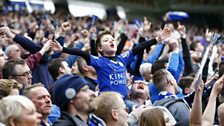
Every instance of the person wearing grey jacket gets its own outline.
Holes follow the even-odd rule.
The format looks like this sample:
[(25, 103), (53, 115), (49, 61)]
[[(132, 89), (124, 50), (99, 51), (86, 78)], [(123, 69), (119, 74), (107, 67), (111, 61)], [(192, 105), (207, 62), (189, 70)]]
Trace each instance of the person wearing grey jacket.
[(156, 71), (153, 77), (153, 82), (160, 92), (158, 98), (158, 100), (152, 105), (157, 106), (163, 106), (167, 108), (173, 116), (177, 122), (176, 126), (189, 126), (190, 108), (184, 99), (178, 98), (175, 94), (177, 93), (178, 89), (177, 84), (174, 78), (170, 72), (165, 69), (161, 69), (157, 71)]

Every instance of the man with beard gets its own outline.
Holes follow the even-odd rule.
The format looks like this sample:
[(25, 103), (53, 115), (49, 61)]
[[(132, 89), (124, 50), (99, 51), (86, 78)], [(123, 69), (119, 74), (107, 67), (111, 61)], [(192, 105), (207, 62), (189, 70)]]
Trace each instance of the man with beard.
[(65, 74), (65, 75), (59, 78), (55, 83), (55, 85), (53, 89), (53, 101), (61, 110), (61, 116), (54, 124), (54, 126), (76, 126), (99, 125), (103, 126), (106, 124), (100, 119), (93, 114), (89, 114), (96, 108), (92, 106), (91, 103), (95, 97), (94, 92), (89, 89), (87, 81), (82, 77), (76, 75), (70, 74)]

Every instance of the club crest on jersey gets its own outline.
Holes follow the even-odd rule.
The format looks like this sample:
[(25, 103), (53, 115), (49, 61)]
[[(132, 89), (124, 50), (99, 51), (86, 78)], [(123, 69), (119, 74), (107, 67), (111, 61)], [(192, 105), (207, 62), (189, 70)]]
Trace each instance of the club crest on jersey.
[(121, 62), (118, 62), (119, 65), (123, 67), (125, 65)]
[(120, 55), (124, 58), (129, 56), (129, 51), (126, 52)]

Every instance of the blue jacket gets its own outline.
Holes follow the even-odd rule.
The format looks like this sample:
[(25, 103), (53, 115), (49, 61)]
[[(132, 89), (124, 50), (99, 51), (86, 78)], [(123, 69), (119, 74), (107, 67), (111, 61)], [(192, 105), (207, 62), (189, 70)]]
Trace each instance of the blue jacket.
[(48, 120), (49, 118), (50, 122), (54, 123), (60, 116), (61, 112), (60, 114), (60, 108), (57, 106), (53, 104), (52, 105), (51, 112), (49, 116), (48, 115)]
[(159, 43), (157, 44), (156, 44), (155, 48), (151, 55), (149, 57), (147, 61), (152, 64), (157, 60), (161, 53), (163, 49), (164, 45), (165, 44)]

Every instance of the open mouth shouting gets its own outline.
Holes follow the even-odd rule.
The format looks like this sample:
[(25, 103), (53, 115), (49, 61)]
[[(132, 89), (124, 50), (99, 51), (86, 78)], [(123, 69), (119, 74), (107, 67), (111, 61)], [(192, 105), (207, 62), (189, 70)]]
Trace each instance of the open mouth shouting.
[(137, 87), (137, 89), (141, 89), (144, 90), (144, 85), (143, 84), (139, 84)]
[(116, 46), (112, 43), (111, 45), (110, 43), (110, 47), (113, 48)]

